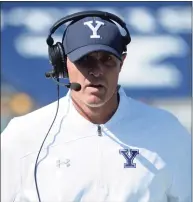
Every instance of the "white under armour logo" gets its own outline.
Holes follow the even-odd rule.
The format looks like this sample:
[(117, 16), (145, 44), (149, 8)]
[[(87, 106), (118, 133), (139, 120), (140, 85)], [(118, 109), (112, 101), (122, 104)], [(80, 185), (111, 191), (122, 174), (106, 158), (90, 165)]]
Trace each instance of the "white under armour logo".
[(70, 165), (70, 159), (65, 159), (65, 160), (61, 162), (62, 161), (58, 160), (56, 161), (56, 165), (59, 169), (61, 165), (66, 165), (68, 168)]
[(88, 21), (83, 23), (85, 24), (83, 25), (86, 25), (91, 29), (93, 33), (90, 37), (91, 38), (100, 38), (100, 35), (97, 34), (97, 32), (102, 25), (104, 25), (104, 23), (100, 21), (94, 21), (96, 22), (96, 26), (94, 28), (93, 23), (93, 21)]

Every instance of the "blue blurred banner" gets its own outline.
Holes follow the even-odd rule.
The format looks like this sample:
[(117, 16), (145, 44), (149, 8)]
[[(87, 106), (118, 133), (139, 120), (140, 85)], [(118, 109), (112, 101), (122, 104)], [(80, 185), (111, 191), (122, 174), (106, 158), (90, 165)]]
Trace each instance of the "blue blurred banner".
[[(67, 15), (78, 11), (91, 10), (101, 10), (111, 12), (125, 20), (131, 33), (132, 41), (128, 48), (128, 55), (121, 73), (119, 82), (125, 87), (127, 94), (133, 97), (150, 99), (174, 97), (179, 98), (191, 96), (191, 75), (192, 67), (191, 57), (192, 53), (191, 24), (191, 2), (16, 2), (3, 2), (1, 9), (1, 57), (2, 75), (3, 79), (21, 91), (25, 92), (33, 97), (40, 105), (44, 105), (56, 99), (56, 86), (51, 80), (47, 80), (44, 76), (45, 72), (51, 69), (48, 59), (47, 50), (46, 39), (49, 29), (55, 21)], [(65, 26), (62, 26), (54, 35), (55, 41), (61, 41), (62, 36)], [(66, 93), (66, 89), (64, 87), (61, 92)]]

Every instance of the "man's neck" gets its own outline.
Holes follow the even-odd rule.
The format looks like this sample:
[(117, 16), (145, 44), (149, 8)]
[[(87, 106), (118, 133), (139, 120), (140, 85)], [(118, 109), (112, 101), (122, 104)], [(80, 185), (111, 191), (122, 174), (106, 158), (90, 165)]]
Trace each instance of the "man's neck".
[(119, 94), (117, 93), (115, 93), (111, 99), (102, 106), (98, 107), (90, 107), (84, 104), (84, 103), (72, 96), (72, 98), (73, 104), (77, 111), (85, 118), (91, 122), (95, 124), (104, 124), (108, 121), (109, 121), (116, 111), (118, 107), (119, 103)]

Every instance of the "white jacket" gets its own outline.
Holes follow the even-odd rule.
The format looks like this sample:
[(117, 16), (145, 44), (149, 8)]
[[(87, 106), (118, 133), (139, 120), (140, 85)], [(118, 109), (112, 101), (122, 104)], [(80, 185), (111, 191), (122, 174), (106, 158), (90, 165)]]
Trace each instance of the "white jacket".
[[(127, 97), (121, 87), (120, 89), (120, 103), (118, 109), (110, 121), (99, 127), (82, 117), (75, 109), (70, 99), (70, 92), (66, 96), (60, 99), (59, 113), (41, 152), (37, 172), (37, 177), (39, 190), (42, 202), (191, 202), (191, 137), (174, 116), (163, 110), (152, 107), (140, 102)], [(34, 179), (34, 169), (36, 157), (43, 140), (53, 120), (56, 109), (57, 102), (54, 103), (21, 117), (14, 118), (1, 135), (1, 174), (2, 178), (1, 183), (1, 202), (38, 202)]]

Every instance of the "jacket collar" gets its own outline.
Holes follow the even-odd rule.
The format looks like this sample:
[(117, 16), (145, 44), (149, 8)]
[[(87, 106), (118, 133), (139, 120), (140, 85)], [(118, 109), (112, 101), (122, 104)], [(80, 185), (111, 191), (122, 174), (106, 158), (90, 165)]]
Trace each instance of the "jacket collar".
[[(111, 126), (116, 124), (129, 115), (130, 108), (129, 105), (129, 99), (126, 94), (123, 88), (121, 86), (118, 91), (120, 98), (119, 105), (116, 111), (109, 121), (108, 120), (105, 124), (101, 124), (101, 126), (106, 127), (111, 127)], [(96, 124), (94, 124), (82, 116), (76, 109), (73, 104), (73, 102), (71, 98), (70, 97), (70, 90), (69, 90), (66, 97), (69, 101), (69, 112), (68, 117), (73, 119), (76, 120), (77, 123), (82, 124), (85, 126), (96, 126)]]

